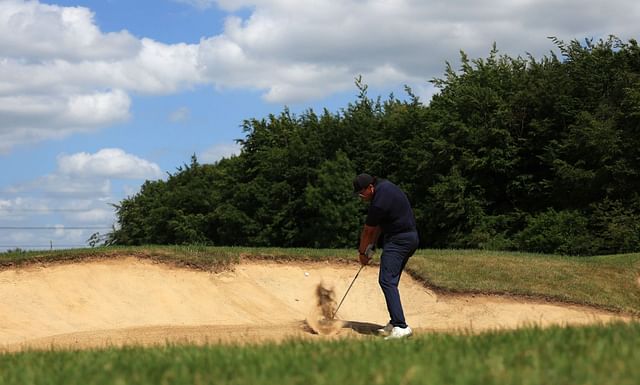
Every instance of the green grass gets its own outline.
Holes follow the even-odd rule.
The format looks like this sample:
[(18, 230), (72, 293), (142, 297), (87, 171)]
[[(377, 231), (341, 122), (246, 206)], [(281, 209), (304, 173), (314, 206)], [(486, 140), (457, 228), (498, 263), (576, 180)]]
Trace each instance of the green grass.
[(243, 258), (274, 260), (337, 261), (354, 260), (353, 251), (341, 249), (268, 248), (238, 247), (218, 247), (191, 245), (187, 246), (172, 246), (151, 245), (147, 246), (116, 246), (78, 249), (0, 253), (0, 269), (37, 263), (50, 263), (76, 261), (94, 258), (111, 258), (121, 256), (131, 256), (207, 270), (223, 270)]
[(417, 278), (423, 280), (430, 286), (443, 291), (455, 292), (501, 294), (532, 297), (593, 306), (638, 315), (640, 314), (640, 288), (637, 281), (640, 271), (640, 254), (632, 254), (590, 257), (567, 257), (550, 255), (488, 252), (467, 250), (422, 250), (409, 261), (408, 270)]
[(532, 328), (506, 332), (494, 332), (477, 335), (435, 334), (422, 335), (406, 341), (386, 341), (378, 339), (341, 340), (322, 342), (294, 340), (278, 344), (235, 346), (168, 346), (160, 348), (129, 348), (86, 351), (26, 352), (0, 356), (0, 384), (261, 384), (447, 384), (502, 384), (593, 384), (634, 385), (640, 383), (640, 323), (572, 328), (553, 327), (546, 329)]

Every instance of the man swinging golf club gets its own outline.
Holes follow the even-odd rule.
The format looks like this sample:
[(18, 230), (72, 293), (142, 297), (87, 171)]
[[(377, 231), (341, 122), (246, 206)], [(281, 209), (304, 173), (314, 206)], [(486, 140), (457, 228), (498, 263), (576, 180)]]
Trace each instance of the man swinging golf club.
[(419, 244), (419, 240), (414, 217), (410, 204), (404, 192), (392, 182), (363, 173), (357, 176), (353, 181), (354, 193), (369, 204), (368, 212), (365, 224), (360, 237), (359, 250), (359, 260), (362, 265), (368, 265), (371, 259), (367, 252), (367, 247), (371, 244), (375, 245), (380, 234), (384, 235), (384, 244), (381, 256), (379, 275), (379, 282), (385, 298), (390, 320), (386, 326), (377, 331), (388, 336), (384, 339), (395, 339), (408, 337), (412, 334), (412, 330), (406, 323), (398, 289), (401, 274), (408, 260), (415, 252)]

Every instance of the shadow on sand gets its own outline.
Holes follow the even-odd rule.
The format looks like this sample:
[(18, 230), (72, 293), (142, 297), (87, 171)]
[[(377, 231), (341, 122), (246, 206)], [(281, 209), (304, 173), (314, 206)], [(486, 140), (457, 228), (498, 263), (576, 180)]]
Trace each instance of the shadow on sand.
[[(363, 322), (355, 321), (341, 321), (342, 323), (341, 329), (350, 329), (359, 334), (366, 335), (378, 335), (377, 330), (385, 326), (379, 324)], [(301, 326), (304, 331), (313, 334), (326, 334), (324, 333), (319, 333), (316, 324), (316, 330), (310, 325), (308, 320), (301, 322)]]
[(353, 321), (344, 321), (344, 325), (343, 328), (349, 328), (356, 332), (360, 334), (367, 335), (378, 335), (377, 330), (384, 327), (384, 325), (381, 325), (372, 323)]

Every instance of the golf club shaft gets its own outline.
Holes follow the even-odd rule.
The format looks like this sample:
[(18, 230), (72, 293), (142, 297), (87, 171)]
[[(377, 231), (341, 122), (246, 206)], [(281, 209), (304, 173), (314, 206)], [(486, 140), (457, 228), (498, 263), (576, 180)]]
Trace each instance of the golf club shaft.
[(363, 263), (348, 288), (338, 306), (333, 314), (331, 318), (334, 319), (339, 309), (347, 295), (361, 271), (363, 269), (365, 265)]

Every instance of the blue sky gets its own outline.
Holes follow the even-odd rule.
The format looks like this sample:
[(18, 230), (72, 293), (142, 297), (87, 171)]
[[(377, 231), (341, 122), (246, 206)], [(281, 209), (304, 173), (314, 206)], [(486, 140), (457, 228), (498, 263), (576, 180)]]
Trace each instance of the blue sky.
[(426, 103), (435, 91), (427, 81), (442, 75), (447, 61), (457, 65), (460, 49), (474, 57), (485, 57), (495, 41), (502, 54), (543, 56), (554, 49), (548, 35), (565, 40), (604, 37), (612, 33), (625, 40), (639, 37), (640, 4), (631, 0), (594, 1), (518, 0), (457, 1), (411, 0), (101, 0), (0, 0), (0, 211), (0, 251), (16, 248), (80, 247), (92, 233), (115, 224), (112, 204), (136, 193), (143, 181), (163, 178), (196, 154), (201, 162), (212, 162), (240, 151), (234, 140), (242, 137), (241, 121), (281, 112), (285, 106), (298, 113), (309, 108), (336, 111), (355, 99), (354, 79), (361, 74), (371, 96), (403, 95), (403, 85), (409, 85)]

